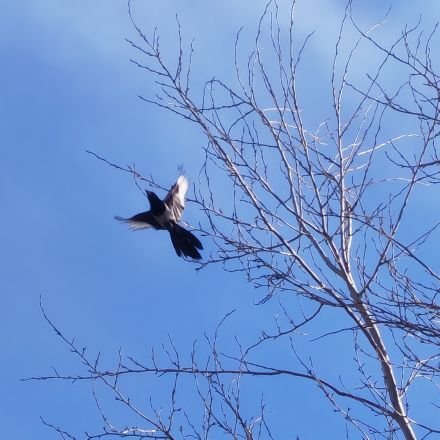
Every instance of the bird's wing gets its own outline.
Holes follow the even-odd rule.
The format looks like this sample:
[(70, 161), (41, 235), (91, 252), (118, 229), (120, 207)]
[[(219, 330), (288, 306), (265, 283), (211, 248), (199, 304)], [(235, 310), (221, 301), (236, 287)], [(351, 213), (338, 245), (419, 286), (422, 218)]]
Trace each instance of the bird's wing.
[(148, 212), (143, 212), (135, 215), (129, 218), (124, 218), (119, 216), (115, 216), (115, 219), (121, 222), (128, 223), (131, 229), (136, 230), (141, 229), (145, 229), (151, 227), (158, 229), (162, 229), (162, 228), (149, 210)]
[(185, 200), (185, 196), (188, 189), (188, 179), (182, 174), (177, 180), (177, 182), (173, 185), (163, 201), (166, 204), (170, 211), (171, 219), (178, 222), (182, 216), (184, 210)]

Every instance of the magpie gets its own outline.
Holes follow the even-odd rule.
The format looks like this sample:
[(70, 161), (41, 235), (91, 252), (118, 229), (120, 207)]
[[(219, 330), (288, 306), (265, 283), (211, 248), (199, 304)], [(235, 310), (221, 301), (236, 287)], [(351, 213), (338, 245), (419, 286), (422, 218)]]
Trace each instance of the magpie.
[(148, 228), (152, 227), (158, 230), (167, 230), (170, 235), (172, 244), (176, 252), (179, 257), (183, 256), (198, 260), (202, 258), (198, 250), (202, 250), (203, 246), (196, 236), (178, 224), (183, 214), (185, 202), (185, 196), (188, 189), (188, 179), (182, 174), (177, 180), (163, 200), (162, 200), (152, 191), (145, 190), (150, 204), (150, 210), (139, 213), (129, 218), (115, 217), (116, 220), (129, 224), (131, 229), (136, 230)]

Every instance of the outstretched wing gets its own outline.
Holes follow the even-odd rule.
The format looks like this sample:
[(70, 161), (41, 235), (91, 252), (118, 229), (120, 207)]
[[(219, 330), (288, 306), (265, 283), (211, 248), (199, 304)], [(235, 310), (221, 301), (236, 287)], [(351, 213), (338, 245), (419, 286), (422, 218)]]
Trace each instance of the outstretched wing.
[(170, 220), (175, 220), (173, 221), (178, 222), (182, 216), (184, 210), (185, 200), (185, 196), (188, 189), (188, 179), (182, 174), (177, 180), (177, 182), (173, 185), (163, 201), (166, 204), (170, 211)]
[(146, 211), (148, 212), (143, 212), (135, 215), (129, 218), (124, 218), (119, 216), (115, 216), (115, 219), (121, 222), (128, 223), (131, 229), (135, 230), (148, 228), (152, 227), (156, 229), (164, 229), (157, 221), (150, 211)]

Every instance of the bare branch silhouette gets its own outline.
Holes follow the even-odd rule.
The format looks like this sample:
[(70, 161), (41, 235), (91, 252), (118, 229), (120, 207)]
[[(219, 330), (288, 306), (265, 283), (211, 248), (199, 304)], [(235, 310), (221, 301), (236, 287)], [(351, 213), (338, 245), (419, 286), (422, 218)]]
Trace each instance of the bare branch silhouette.
[[(162, 52), (157, 28), (149, 35), (136, 21), (129, 4), (129, 14), (138, 38), (129, 42), (138, 55), (132, 60), (158, 86), (156, 96), (141, 99), (195, 124), (206, 137), (205, 159), (192, 203), (200, 208), (204, 218), (196, 228), (213, 242), (216, 250), (196, 268), (219, 264), (227, 271), (240, 272), (263, 294), (255, 300), (262, 308), (267, 301), (279, 301), (281, 312), (271, 330), (264, 329), (252, 344), (242, 345), (237, 334), (237, 354), (217, 350), (223, 321), (212, 336), (206, 338), (208, 356), (202, 360), (195, 344), (189, 363), (183, 361), (172, 339), (163, 347), (168, 362), (159, 362), (154, 352), (149, 363), (120, 355), (117, 369), (110, 370), (100, 367), (99, 357), (92, 361), (44, 315), (49, 324), (85, 368), (85, 373), (60, 373), (32, 378), (42, 380), (90, 381), (106, 386), (137, 418), (139, 424), (116, 429), (95, 397), (104, 425), (103, 432), (86, 438), (212, 438), (220, 434), (242, 439), (273, 438), (263, 398), (255, 414), (242, 405), (242, 381), (254, 378), (312, 381), (347, 424), (347, 438), (357, 435), (364, 439), (433, 438), (440, 433), (439, 422), (412, 417), (411, 391), (416, 381), (422, 380), (438, 394), (440, 367), (440, 317), (438, 264), (426, 250), (438, 237), (440, 221), (437, 211), (427, 213), (423, 222), (413, 222), (420, 197), (434, 197), (433, 186), (439, 184), (439, 156), (436, 143), (439, 132), (440, 83), (434, 59), (438, 36), (436, 27), (426, 35), (421, 21), (406, 29), (391, 43), (381, 43), (376, 33), (378, 25), (364, 31), (358, 23), (350, 0), (341, 19), (329, 76), (330, 113), (324, 121), (315, 123), (314, 110), (308, 106), (299, 74), (312, 34), (300, 40), (295, 33), (295, 1), (291, 1), (288, 30), (280, 24), (287, 11), (272, 0), (268, 2), (259, 22), (251, 54), (242, 55), (240, 30), (235, 41), (235, 77), (231, 84), (215, 77), (206, 81), (199, 94), (191, 81), (194, 44), (185, 45), (181, 24), (177, 21), (178, 57), (170, 61)], [(357, 385), (327, 379), (325, 365), (316, 366), (312, 357), (302, 355), (297, 347), (296, 338), (314, 329), (309, 342), (351, 334), (342, 350), (351, 352)], [(150, 408), (134, 403), (120, 388), (121, 379), (138, 375), (153, 375), (168, 379), (170, 401), (166, 411), (150, 402)], [(204, 415), (199, 419), (179, 405), (179, 384), (191, 376)], [(262, 351), (286, 343), (294, 360), (287, 369), (269, 357), (261, 361)], [(378, 65), (366, 66), (367, 82), (351, 72), (367, 48), (374, 51)], [(158, 184), (132, 167), (124, 167), (91, 153), (111, 166), (133, 175), (137, 181)], [(325, 313), (338, 318), (334, 327), (317, 322)], [(287, 306), (283, 298), (297, 298), (298, 307)], [(354, 33), (358, 36), (353, 42), (347, 38)], [(69, 435), (51, 425), (61, 435)]]

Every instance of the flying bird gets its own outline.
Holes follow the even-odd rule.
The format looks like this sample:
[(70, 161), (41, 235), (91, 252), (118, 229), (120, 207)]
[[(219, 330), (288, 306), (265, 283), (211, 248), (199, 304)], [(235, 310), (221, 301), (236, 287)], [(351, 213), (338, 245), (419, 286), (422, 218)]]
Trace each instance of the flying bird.
[(140, 213), (128, 218), (123, 218), (116, 215), (115, 219), (121, 222), (128, 223), (132, 229), (136, 230), (148, 228), (152, 227), (158, 230), (166, 230), (169, 232), (174, 249), (179, 257), (183, 256), (192, 258), (197, 260), (202, 258), (198, 250), (202, 250), (203, 246), (196, 236), (178, 224), (183, 214), (185, 202), (185, 196), (188, 189), (188, 179), (182, 174), (177, 180), (163, 200), (162, 200), (152, 191), (145, 190), (150, 204), (150, 210)]

